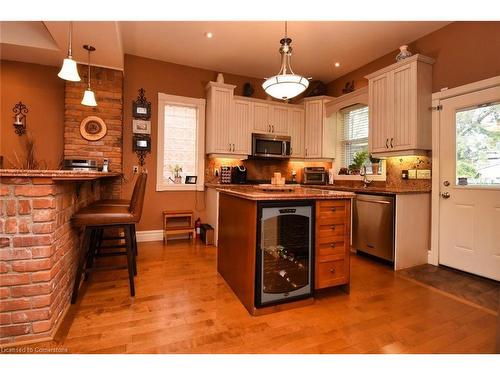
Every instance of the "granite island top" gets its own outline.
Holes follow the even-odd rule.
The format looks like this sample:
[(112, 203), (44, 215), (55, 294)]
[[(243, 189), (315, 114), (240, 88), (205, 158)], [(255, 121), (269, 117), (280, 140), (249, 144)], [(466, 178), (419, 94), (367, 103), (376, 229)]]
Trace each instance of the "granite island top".
[[(362, 187), (343, 186), (335, 185), (297, 185), (299, 184), (293, 186), (299, 186), (303, 188), (309, 189), (332, 190), (342, 192), (365, 193), (369, 193), (389, 195), (402, 194), (422, 194), (431, 192), (431, 188), (408, 188), (388, 187), (370, 186), (366, 188)], [(229, 184), (211, 183), (207, 183), (204, 185), (208, 188), (223, 189), (235, 188), (253, 187), (257, 185), (253, 184)], [(291, 186), (287, 184), (286, 186)]]
[(0, 169), (0, 177), (17, 178), (49, 178), (56, 181), (75, 181), (94, 180), (107, 177), (119, 177), (123, 173), (117, 172), (82, 171), (64, 170), (35, 170), (13, 169)]
[(271, 200), (294, 200), (311, 199), (315, 200), (319, 199), (323, 200), (332, 199), (350, 199), (355, 197), (355, 194), (351, 192), (341, 191), (327, 190), (305, 187), (294, 187), (293, 191), (264, 191), (259, 189), (255, 186), (240, 186), (220, 187), (216, 189), (221, 193), (232, 195), (245, 199), (258, 201)]

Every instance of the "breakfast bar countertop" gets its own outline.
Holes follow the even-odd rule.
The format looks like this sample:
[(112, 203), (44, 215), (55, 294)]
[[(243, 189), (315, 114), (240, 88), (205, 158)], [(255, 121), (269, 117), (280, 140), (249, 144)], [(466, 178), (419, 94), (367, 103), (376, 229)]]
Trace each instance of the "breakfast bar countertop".
[(328, 190), (323, 190), (315, 188), (294, 187), (292, 191), (265, 191), (261, 190), (256, 186), (250, 186), (242, 186), (220, 187), (216, 189), (221, 193), (227, 194), (250, 200), (260, 201), (269, 200), (290, 200), (313, 199), (350, 199), (355, 197), (355, 194), (351, 192)]
[(119, 177), (123, 173), (117, 172), (82, 171), (64, 170), (37, 170), (15, 169), (0, 169), (0, 177), (19, 178), (49, 178), (55, 181), (75, 181), (94, 180), (107, 177)]

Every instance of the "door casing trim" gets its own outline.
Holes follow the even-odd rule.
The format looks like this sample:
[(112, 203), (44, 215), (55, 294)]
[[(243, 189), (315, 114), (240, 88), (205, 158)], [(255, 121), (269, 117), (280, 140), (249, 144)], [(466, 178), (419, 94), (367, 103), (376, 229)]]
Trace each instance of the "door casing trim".
[[(440, 124), (440, 115), (441, 111), (434, 110), (432, 114), (432, 194), (431, 203), (432, 207), (431, 214), (431, 249), (428, 254), (428, 264), (439, 265), (439, 228), (440, 206), (440, 167), (439, 162)], [(500, 85), (500, 75), (487, 79), (460, 86), (450, 89), (432, 94), (432, 107), (436, 108), (440, 105), (442, 100), (448, 99), (454, 97), (476, 92)]]

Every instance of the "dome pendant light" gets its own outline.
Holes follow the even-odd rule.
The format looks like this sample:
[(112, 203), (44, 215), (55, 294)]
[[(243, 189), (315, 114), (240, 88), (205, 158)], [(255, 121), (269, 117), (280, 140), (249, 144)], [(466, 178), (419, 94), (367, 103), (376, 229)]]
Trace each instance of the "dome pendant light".
[(309, 84), (308, 79), (294, 73), (291, 68), (291, 61), (292, 49), (291, 44), (292, 40), (287, 37), (287, 22), (285, 22), (285, 38), (281, 39), (280, 42), (281, 46), (279, 50), (281, 57), (281, 67), (279, 73), (272, 77), (266, 79), (262, 86), (267, 94), (277, 99), (287, 100), (295, 97), (305, 91)]
[(82, 105), (95, 107), (97, 104), (94, 93), (91, 89), (90, 82), (91, 78), (90, 71), (90, 53), (96, 50), (95, 49), (94, 47), (89, 45), (85, 45), (82, 47), (88, 51), (88, 76), (87, 83), (88, 81), (87, 89), (85, 90), (83, 98), (81, 102)]
[(69, 44), (67, 58), (64, 59), (62, 67), (58, 75), (61, 78), (65, 80), (77, 82), (82, 81), (78, 73), (77, 66), (76, 62), (72, 59), (72, 22), (70, 22), (69, 29)]

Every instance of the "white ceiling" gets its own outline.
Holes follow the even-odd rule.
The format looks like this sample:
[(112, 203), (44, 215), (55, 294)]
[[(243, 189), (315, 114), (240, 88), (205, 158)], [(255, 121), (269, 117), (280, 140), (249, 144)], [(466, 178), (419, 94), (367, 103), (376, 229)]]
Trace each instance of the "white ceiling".
[[(73, 55), (78, 62), (87, 63), (86, 51), (82, 49), (82, 44), (92, 44), (97, 50), (92, 55), (92, 64), (123, 70), (123, 57), (124, 53), (201, 68), (262, 78), (277, 74), (280, 65), (279, 40), (284, 36), (284, 21), (241, 21), (237, 22), (193, 21), (176, 22), (136, 21), (77, 21), (73, 27)], [(293, 55), (292, 67), (296, 73), (328, 82), (421, 37), (444, 26), (451, 22), (411, 21), (398, 22), (338, 21), (288, 21), (288, 36), (292, 38)], [(67, 52), (68, 22), (52, 22), (3, 22), (0, 37), (3, 58), (58, 66)], [(205, 37), (207, 30), (215, 34), (211, 40)], [(338, 68), (333, 67), (337, 60), (342, 65)]]

